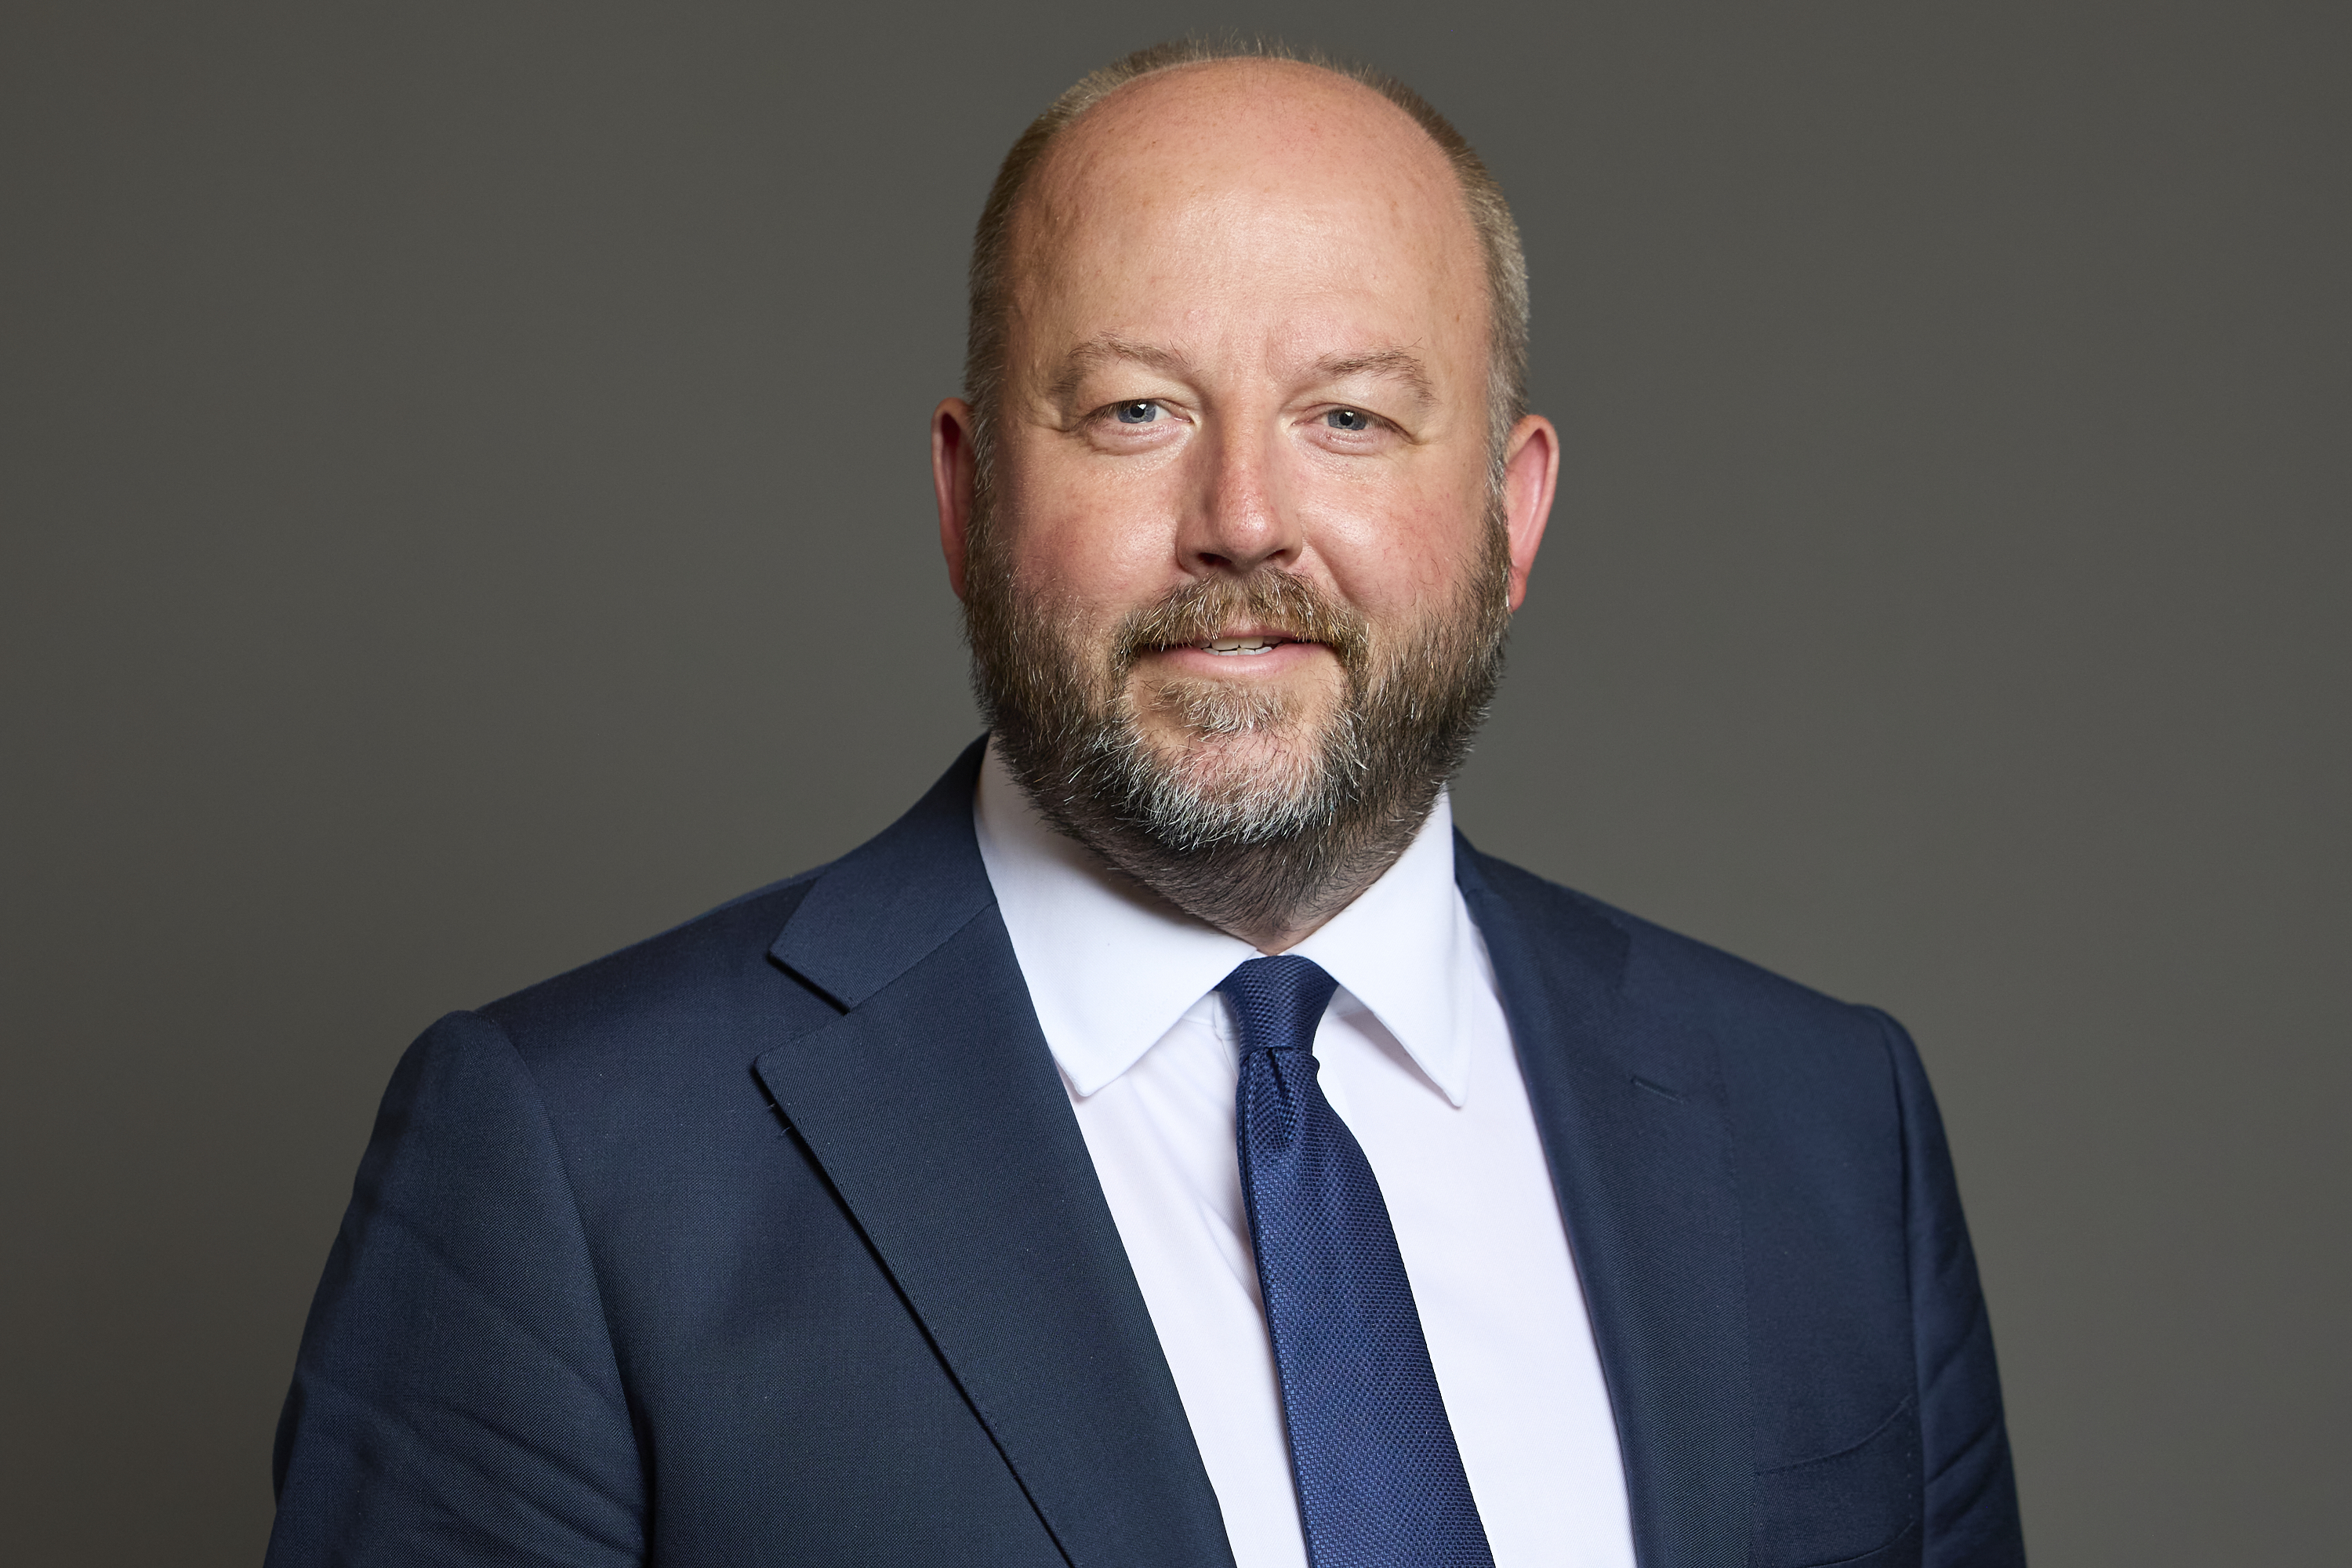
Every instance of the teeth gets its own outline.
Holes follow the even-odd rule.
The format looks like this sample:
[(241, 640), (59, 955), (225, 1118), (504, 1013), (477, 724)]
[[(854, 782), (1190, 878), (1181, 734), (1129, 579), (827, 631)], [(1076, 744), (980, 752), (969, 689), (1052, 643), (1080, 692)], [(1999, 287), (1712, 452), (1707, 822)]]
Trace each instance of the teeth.
[(1271, 649), (1278, 639), (1260, 637), (1242, 638), (1214, 638), (1204, 645), (1207, 650), (1214, 654), (1229, 655), (1263, 653)]

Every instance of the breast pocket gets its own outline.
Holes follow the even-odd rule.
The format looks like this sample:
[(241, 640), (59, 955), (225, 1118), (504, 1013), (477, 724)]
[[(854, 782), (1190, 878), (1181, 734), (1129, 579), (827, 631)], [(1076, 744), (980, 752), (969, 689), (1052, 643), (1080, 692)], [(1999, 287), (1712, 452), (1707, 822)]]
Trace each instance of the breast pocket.
[(1922, 1491), (1920, 1437), (1915, 1401), (1906, 1399), (1863, 1439), (1848, 1447), (1822, 1457), (1759, 1472), (1754, 1482), (1749, 1563), (1754, 1568), (1916, 1568), (1920, 1560)]

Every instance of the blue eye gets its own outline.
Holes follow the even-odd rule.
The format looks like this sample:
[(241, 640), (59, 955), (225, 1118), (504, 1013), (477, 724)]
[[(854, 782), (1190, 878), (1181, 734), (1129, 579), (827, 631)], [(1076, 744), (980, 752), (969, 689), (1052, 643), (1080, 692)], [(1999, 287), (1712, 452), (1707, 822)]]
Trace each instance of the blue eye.
[(1369, 430), (1373, 417), (1359, 410), (1342, 408), (1330, 411), (1325, 416), (1327, 426), (1336, 429), (1356, 432)]
[(1116, 417), (1120, 424), (1136, 425), (1155, 422), (1160, 411), (1159, 404), (1150, 400), (1138, 400), (1116, 405)]

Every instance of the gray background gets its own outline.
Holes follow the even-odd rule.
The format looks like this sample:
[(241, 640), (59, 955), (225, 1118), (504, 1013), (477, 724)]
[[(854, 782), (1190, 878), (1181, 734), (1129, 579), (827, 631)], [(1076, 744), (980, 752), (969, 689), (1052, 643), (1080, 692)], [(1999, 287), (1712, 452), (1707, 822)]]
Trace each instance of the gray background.
[(5, 1555), (37, 1565), (251, 1563), (268, 1526), (268, 1447), (302, 1316), (385, 1074), (421, 1026), (848, 847), (898, 813), (974, 730), (926, 487), (924, 416), (958, 374), (962, 250), (992, 164), (1026, 118), (1086, 68), (1181, 26), (1231, 21), (1355, 51), (1410, 76), (1481, 145), (1518, 205), (1535, 273), (1538, 402), (1566, 431), (1566, 481), (1505, 697), (1458, 798), (1486, 847), (1907, 1020), (1941, 1086), (1997, 1321), (2031, 1542), (2041, 1564), (2327, 1561), (2345, 1467), (2347, 675), (2347, 15), (2339, 5), (925, 6), (826, 17), (789, 6), (9, 5), (0, 14), (0, 519), (1, 812)]

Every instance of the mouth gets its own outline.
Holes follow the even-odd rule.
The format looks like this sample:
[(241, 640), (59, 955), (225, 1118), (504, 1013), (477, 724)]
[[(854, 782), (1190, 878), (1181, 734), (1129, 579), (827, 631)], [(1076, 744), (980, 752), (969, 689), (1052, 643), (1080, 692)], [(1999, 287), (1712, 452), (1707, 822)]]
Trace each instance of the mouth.
[(1223, 637), (1186, 645), (1220, 657), (1246, 658), (1267, 655), (1279, 646), (1301, 640), (1278, 635)]
[(1214, 636), (1146, 644), (1137, 651), (1167, 656), (1202, 654), (1215, 658), (1244, 661), (1267, 658), (1288, 647), (1301, 652), (1323, 646), (1310, 637), (1260, 623), (1222, 627)]
[(1336, 651), (1325, 643), (1286, 632), (1265, 629), (1262, 625), (1219, 628), (1220, 635), (1181, 641), (1156, 642), (1138, 650), (1140, 669), (1151, 679), (1205, 682), (1219, 688), (1284, 685), (1315, 675)]

